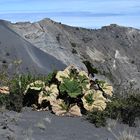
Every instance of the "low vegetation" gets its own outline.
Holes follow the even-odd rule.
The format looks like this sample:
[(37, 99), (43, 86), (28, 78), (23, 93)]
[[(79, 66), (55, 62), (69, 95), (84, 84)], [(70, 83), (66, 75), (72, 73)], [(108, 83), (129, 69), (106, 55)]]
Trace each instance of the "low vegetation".
[[(28, 85), (24, 93), (24, 99), (25, 105), (30, 106), (34, 104), (36, 107), (36, 109), (42, 109), (47, 108), (51, 110), (54, 114), (61, 116), (65, 115), (68, 116), (81, 116), (87, 112), (92, 110), (95, 109), (103, 111), (106, 107), (108, 101), (106, 100), (108, 99), (103, 96), (103, 94), (107, 94), (111, 96), (113, 95), (109, 93), (113, 91), (113, 87), (109, 85), (104, 83), (105, 88), (109, 90), (108, 91), (103, 89), (101, 85), (99, 85), (99, 81), (97, 82), (91, 79), (85, 71), (81, 71), (77, 69), (77, 68), (73, 66), (69, 66), (63, 71), (59, 71), (55, 73), (53, 77), (50, 78), (50, 83), (46, 83), (45, 81), (38, 80)], [(98, 88), (94, 89), (95, 85)]]
[[(96, 69), (91, 68), (91, 64), (89, 68), (91, 73), (86, 73), (85, 71), (82, 71), (73, 66), (69, 66), (63, 71), (55, 71), (46, 76), (18, 75), (9, 78), (5, 75), (1, 74), (1, 81), (0, 102), (0, 106), (3, 106), (10, 110), (21, 111), (23, 106), (30, 106), (37, 110), (51, 110), (51, 112), (59, 116), (80, 116), (84, 115), (90, 122), (96, 124), (94, 125), (98, 127), (106, 125), (106, 120), (109, 118), (118, 120), (122, 122), (131, 126), (136, 126), (135, 121), (136, 119), (140, 119), (140, 94), (132, 94), (129, 96), (124, 98), (120, 97), (116, 97), (113, 93), (113, 87), (109, 84), (103, 81), (95, 80), (89, 77), (89, 74), (93, 75), (97, 73)], [(9, 87), (6, 89), (5, 91), (5, 87)], [(89, 64), (85, 63), (89, 66)]]
[[(105, 126), (107, 118), (109, 118), (117, 120), (126, 124), (129, 124), (129, 126), (136, 126), (137, 124), (135, 122), (136, 119), (140, 119), (140, 94), (130, 94), (129, 96), (124, 98), (114, 97), (110, 100), (112, 101), (108, 103), (106, 108), (105, 110), (101, 112), (93, 110), (92, 112), (88, 113), (88, 117), (87, 118), (90, 122), (94, 123), (97, 127), (101, 126)], [(96, 117), (97, 116), (99, 117)]]

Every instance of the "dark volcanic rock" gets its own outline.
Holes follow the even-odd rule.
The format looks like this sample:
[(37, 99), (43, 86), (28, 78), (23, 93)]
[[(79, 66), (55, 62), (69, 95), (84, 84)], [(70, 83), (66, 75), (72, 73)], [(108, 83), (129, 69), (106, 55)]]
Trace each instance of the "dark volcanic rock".
[[(139, 131), (139, 126), (135, 128), (133, 127), (128, 127), (127, 125), (119, 124), (117, 121), (111, 120), (108, 121), (108, 127), (101, 128), (97, 128), (92, 124), (87, 121), (84, 117), (59, 117), (44, 111), (36, 112), (38, 111), (31, 111), (30, 109), (26, 109), (26, 110), (20, 113), (18, 113), (11, 111), (0, 112), (0, 139), (3, 140), (116, 140), (115, 136), (119, 138), (117, 139), (122, 139), (122, 136), (132, 135), (133, 136), (138, 140), (140, 138)], [(110, 132), (108, 128), (111, 128), (112, 132), (113, 133)]]
[(0, 21), (0, 68), (3, 69), (7, 69), (11, 72), (27, 72), (39, 74), (44, 74), (52, 71), (55, 69), (63, 69), (65, 66), (62, 62), (58, 60), (49, 54), (46, 53), (37, 48), (33, 45), (25, 40), (7, 26), (8, 22), (2, 21)]

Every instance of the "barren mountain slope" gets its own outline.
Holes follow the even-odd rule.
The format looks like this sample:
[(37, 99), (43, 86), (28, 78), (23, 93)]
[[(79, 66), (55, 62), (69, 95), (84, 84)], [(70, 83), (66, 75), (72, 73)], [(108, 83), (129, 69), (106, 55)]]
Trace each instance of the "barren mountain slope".
[(65, 67), (65, 66), (63, 63), (52, 56), (44, 52), (37, 48), (33, 45), (25, 40), (16, 33), (10, 29), (10, 28), (6, 25), (10, 23), (4, 21), (0, 21), (0, 68), (7, 69), (12, 72), (18, 71), (21, 72), (39, 73), (44, 74), (50, 72), (55, 69), (61, 69)]
[(63, 62), (68, 65), (71, 64), (75, 64), (82, 68), (86, 68), (82, 62), (83, 60), (87, 60), (91, 62), (99, 71), (102, 74), (110, 80), (114, 84), (116, 88), (119, 86), (127, 88), (133, 84), (137, 89), (140, 85), (140, 30), (132, 28), (128, 28), (119, 26), (114, 24), (109, 26), (103, 27), (100, 29), (96, 30), (80, 28), (76, 27), (72, 27), (57, 23), (49, 19), (45, 19), (38, 22), (32, 23), (27, 22), (23, 23), (9, 24), (10, 28), (18, 33), (22, 37), (42, 50), (52, 55)]

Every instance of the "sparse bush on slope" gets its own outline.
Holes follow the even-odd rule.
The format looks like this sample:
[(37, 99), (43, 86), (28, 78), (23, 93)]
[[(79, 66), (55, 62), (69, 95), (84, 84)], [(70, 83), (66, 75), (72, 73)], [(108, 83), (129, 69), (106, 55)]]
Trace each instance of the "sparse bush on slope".
[[(106, 119), (108, 118), (115, 119), (119, 120), (119, 121), (129, 125), (130, 126), (136, 126), (135, 120), (138, 119), (140, 120), (140, 94), (132, 94), (134, 95), (129, 95), (129, 97), (125, 98), (121, 98), (115, 97), (111, 99), (111, 102), (108, 102), (106, 109), (103, 111), (102, 112), (96, 111), (95, 110), (89, 113), (87, 119), (91, 122), (95, 124), (95, 125), (99, 127), (100, 126), (104, 126), (106, 123)], [(98, 114), (100, 115), (97, 115)], [(99, 117), (96, 117), (97, 116)]]

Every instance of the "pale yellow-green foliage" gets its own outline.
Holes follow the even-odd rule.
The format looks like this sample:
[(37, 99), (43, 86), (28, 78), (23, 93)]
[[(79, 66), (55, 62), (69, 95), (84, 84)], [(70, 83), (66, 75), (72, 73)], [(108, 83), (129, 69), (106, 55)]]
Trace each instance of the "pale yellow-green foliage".
[(55, 100), (56, 100), (57, 96), (59, 95), (59, 91), (57, 87), (57, 85), (53, 84), (51, 85), (49, 86), (51, 87), (47, 86), (46, 86), (44, 90), (40, 92), (42, 93), (39, 94), (38, 103), (40, 104), (43, 103), (41, 102), (45, 100), (50, 102), (50, 103)]
[(63, 115), (70, 116), (82, 116), (80, 109), (77, 105), (73, 105), (69, 107), (67, 106), (63, 100), (59, 99), (58, 99), (52, 102), (52, 110), (56, 115), (61, 116), (65, 116)]
[(110, 96), (114, 95), (113, 94), (113, 87), (109, 84), (105, 82), (104, 84), (101, 84), (101, 87), (106, 94)]
[[(108, 99), (103, 96), (103, 91), (110, 96), (112, 96), (113, 87), (107, 83), (102, 84), (99, 86), (103, 89), (101, 91), (100, 88), (95, 90), (92, 86), (91, 88), (91, 82), (89, 81), (94, 81), (88, 75), (88, 73), (82, 70), (80, 70), (73, 65), (69, 65), (64, 71), (58, 71), (55, 76), (55, 77), (57, 81), (58, 82), (45, 85), (45, 82), (38, 80), (28, 85), (24, 93), (25, 94), (27, 93), (29, 89), (34, 90), (39, 92), (38, 103), (40, 105), (45, 101), (50, 103), (52, 110), (56, 115), (61, 116), (65, 115), (72, 116), (81, 116), (81, 109), (78, 105), (78, 102), (74, 103), (70, 103), (70, 101), (66, 101), (65, 97), (68, 96), (67, 100), (71, 100), (73, 98), (81, 98), (82, 103), (84, 108), (88, 111), (97, 110), (102, 111), (106, 108)], [(63, 95), (63, 98), (59, 98), (59, 95)]]
[(86, 110), (91, 111), (94, 109), (100, 110), (103, 111), (106, 107), (106, 98), (103, 97), (102, 92), (98, 90), (99, 91), (93, 90), (89, 90), (86, 92), (85, 93), (82, 99), (84, 107)]
[(29, 89), (36, 90), (34, 91), (39, 91), (43, 89), (45, 87), (45, 83), (43, 81), (39, 80), (38, 80), (34, 82), (29, 84), (29, 86), (28, 84), (24, 93), (25, 95), (27, 93)]

